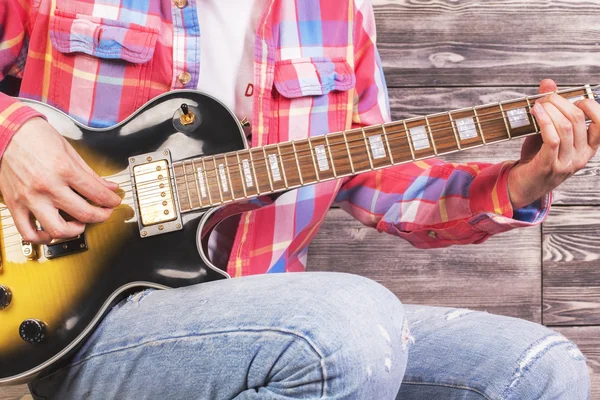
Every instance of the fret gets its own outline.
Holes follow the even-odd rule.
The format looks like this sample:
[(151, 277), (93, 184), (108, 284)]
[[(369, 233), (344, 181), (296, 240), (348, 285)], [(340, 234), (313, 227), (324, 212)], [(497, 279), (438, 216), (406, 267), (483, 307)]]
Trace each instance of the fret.
[(382, 138), (383, 131), (380, 126), (372, 126), (374, 127), (363, 128), (362, 131), (367, 143), (368, 150), (371, 156), (370, 161), (373, 168), (379, 168), (391, 165), (390, 164), (390, 155), (384, 143), (385, 138)]
[(426, 123), (425, 118), (418, 118), (406, 120), (405, 122), (408, 129), (408, 133), (416, 158), (419, 159), (435, 156), (435, 151), (432, 144)]
[(246, 191), (244, 185), (244, 181), (243, 177), (241, 173), (240, 164), (238, 160), (239, 156), (238, 152), (232, 152), (224, 154), (225, 162), (225, 166), (231, 187), (231, 193), (234, 201), (235, 200), (243, 199), (247, 198)]
[(296, 153), (293, 146), (291, 142), (286, 142), (284, 143), (278, 144), (278, 151), (280, 152), (280, 156), (281, 162), (283, 166), (284, 177), (286, 180), (286, 189), (292, 188), (301, 185), (299, 163), (296, 162)]
[(231, 173), (228, 164), (227, 155), (223, 153), (224, 163), (224, 168), (226, 172), (226, 176), (229, 182), (229, 186), (230, 186), (232, 200), (236, 200), (235, 194), (235, 190), (233, 182), (231, 178)]
[(474, 107), (473, 106), (472, 110), (474, 114), (475, 120), (479, 129), (479, 133), (481, 137), (482, 142), (485, 146), (486, 142), (485, 137), (481, 125), (477, 111), (478, 110)]
[(325, 138), (326, 148), (328, 151), (332, 169), (334, 178), (337, 178), (337, 176), (335, 164), (332, 153), (332, 148), (329, 142), (329, 136), (331, 135), (325, 135), (324, 138)]
[(309, 149), (311, 156), (313, 164), (315, 170), (316, 178), (317, 182), (320, 182), (321, 178), (320, 180), (319, 168), (317, 166), (317, 164), (314, 152), (313, 153), (313, 148), (311, 140), (311, 137), (308, 137), (308, 141)]
[(463, 109), (450, 112), (450, 114), (453, 119), (461, 146), (461, 149), (473, 148), (484, 144), (483, 140), (483, 136), (477, 120), (476, 121), (474, 109), (471, 108), (467, 109)]
[(276, 144), (277, 149), (277, 153), (280, 161), (282, 174), (284, 180), (285, 188), (285, 189), (289, 189), (289, 187), (286, 174), (285, 167), (283, 160), (279, 143)]
[(257, 179), (256, 166), (253, 157), (252, 150), (249, 150), (248, 152), (250, 159), (251, 171), (254, 177), (254, 183), (256, 187), (257, 195), (261, 194), (258, 178)]
[(385, 126), (385, 124), (382, 124), (380, 125), (383, 132), (383, 137), (385, 141), (388, 152), (388, 154), (390, 161), (391, 165), (395, 164), (389, 141), (388, 139), (388, 135)]
[[(531, 104), (529, 96), (526, 96), (525, 99), (527, 103), (528, 109), (530, 113), (533, 107)], [(537, 124), (537, 122), (535, 118), (532, 118), (533, 125), (536, 132), (540, 132), (540, 130)]]
[(217, 203), (213, 203), (212, 190), (214, 188), (214, 184), (211, 185), (209, 178), (209, 174), (207, 171), (206, 160), (207, 159), (203, 158), (201, 159), (202, 163), (202, 174), (204, 178), (209, 199), (209, 204), (212, 205)]
[(296, 151), (299, 161), (300, 168), (303, 184), (306, 184), (318, 182), (317, 178), (316, 165), (314, 161), (314, 157), (308, 140), (303, 140), (299, 141), (296, 141), (295, 144)]
[(273, 181), (271, 173), (272, 173), (269, 160), (268, 159), (265, 148), (263, 146), (262, 150), (264, 158), (265, 168), (267, 172), (267, 175), (271, 192), (273, 192), (274, 188)]
[(373, 162), (373, 158), (369, 149), (369, 145), (364, 129), (361, 128), (361, 130), (363, 138), (365, 145), (366, 151), (367, 149), (367, 154), (370, 166), (370, 169), (374, 169)]
[(415, 160), (416, 160), (415, 154), (415, 150), (413, 147), (412, 141), (410, 135), (408, 127), (404, 119), (402, 122), (403, 124), (406, 136), (410, 150), (413, 162)]
[(353, 129), (355, 130), (346, 131), (347, 144), (348, 142), (352, 161), (356, 172), (360, 172), (370, 170), (372, 169), (370, 159), (370, 155), (368, 149), (368, 145), (365, 143), (362, 129)]
[(277, 145), (271, 145), (263, 147), (263, 150), (266, 155), (268, 165), (271, 178), (272, 185), (273, 191), (282, 190), (287, 188), (285, 176), (284, 166), (280, 161), (279, 150)]
[(429, 136), (431, 140), (431, 144), (433, 148), (435, 156), (436, 155), (438, 155), (437, 147), (433, 138), (433, 135), (429, 121), (427, 116), (425, 116), (424, 119), (426, 123), (426, 128), (429, 134)]
[(409, 138), (406, 134), (407, 130), (404, 128), (404, 124), (401, 121), (396, 123), (389, 123), (385, 125), (386, 138), (390, 148), (390, 153), (393, 157), (395, 163), (410, 161), (414, 160)]
[(195, 163), (195, 159), (192, 159), (191, 163), (192, 161), (193, 176), (196, 182), (196, 189), (197, 195), (200, 201), (201, 207), (205, 207), (204, 206), (203, 198), (206, 197), (206, 191), (204, 182), (203, 180), (201, 184), (201, 180), (199, 178), (199, 177)]
[(194, 208), (191, 198), (190, 191), (188, 183), (185, 165), (185, 161), (183, 164), (183, 176), (185, 184), (186, 189), (186, 193), (189, 204), (192, 209)]
[(343, 131), (344, 140), (347, 151), (349, 163), (350, 163), (352, 174), (354, 174), (355, 173), (355, 169), (351, 154), (347, 138), (346, 131)]
[(222, 186), (221, 185), (221, 181), (222, 177), (221, 172), (218, 168), (215, 156), (212, 156), (213, 168), (214, 170), (216, 183), (218, 190), (220, 202), (221, 204), (224, 203), (223, 190)]
[(507, 117), (507, 124), (509, 128), (511, 137), (521, 137), (535, 132), (533, 121), (533, 116), (529, 113), (527, 99), (520, 99), (512, 101), (500, 103), (505, 116)]
[[(197, 187), (196, 181), (193, 172), (193, 166), (191, 161), (188, 160), (183, 162), (183, 168), (186, 180), (186, 187), (189, 191), (188, 195), (190, 200), (190, 204), (192, 208), (200, 208), (202, 205), (201, 201), (197, 193), (198, 192)], [(164, 187), (164, 184), (160, 183), (160, 188)]]
[(292, 141), (292, 145), (296, 163), (298, 171), (298, 175), (300, 180), (300, 184), (303, 185), (304, 185), (303, 176), (302, 177), (302, 172), (298, 158), (298, 154), (296, 148), (295, 143), (296, 142)]
[[(182, 163), (178, 162), (173, 164), (173, 172), (175, 179), (176, 186), (177, 196), (179, 200), (179, 207), (182, 212), (188, 211), (192, 209), (192, 208), (185, 189), (185, 178), (184, 171)], [(139, 193), (138, 195), (138, 202), (140, 202)]]
[(240, 180), (242, 187), (244, 195), (244, 199), (248, 197), (244, 175), (244, 173), (242, 167), (242, 163), (240, 159), (239, 152), (236, 152), (236, 156), (238, 169), (240, 174)]
[(496, 104), (494, 105), (477, 107), (477, 114), (481, 128), (485, 130), (485, 143), (488, 144), (509, 139), (506, 133), (506, 128), (500, 107)]
[(451, 114), (451, 112), (447, 112), (448, 116), (451, 123), (452, 130), (455, 137), (456, 143), (459, 150), (462, 150), (461, 144), (456, 129), (454, 120)]
[(504, 109), (502, 103), (498, 103), (502, 114), (502, 117), (504, 121), (505, 128), (509, 138), (510, 139), (512, 138), (509, 125), (508, 124), (508, 119)]
[(455, 135), (452, 122), (447, 113), (442, 113), (440, 114), (432, 115), (427, 118), (432, 136), (432, 141), (435, 145), (436, 150), (438, 155), (450, 153), (459, 150), (459, 143), (457, 143), (457, 139), (458, 135)]
[(586, 84), (585, 86), (585, 90), (586, 94), (589, 99), (595, 99), (595, 97), (592, 89), (589, 84)]
[(326, 135), (326, 142), (329, 146), (329, 152), (335, 177), (346, 176), (353, 173), (349, 150), (343, 132)]
[(332, 158), (330, 148), (327, 144), (326, 136), (319, 136), (317, 137), (310, 138), (310, 143), (312, 147), (317, 168), (318, 168), (318, 176), (319, 180), (331, 179), (335, 177), (332, 166), (330, 162)]

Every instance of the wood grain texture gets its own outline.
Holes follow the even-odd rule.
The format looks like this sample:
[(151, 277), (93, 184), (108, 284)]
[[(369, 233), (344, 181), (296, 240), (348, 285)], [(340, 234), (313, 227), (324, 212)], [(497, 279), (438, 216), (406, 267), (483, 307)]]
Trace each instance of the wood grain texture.
[(552, 211), (544, 225), (543, 234), (543, 249), (544, 303), (543, 320), (546, 325), (583, 325), (600, 324), (600, 207), (557, 207)]
[[(433, 113), (445, 112), (451, 110), (513, 99), (537, 93), (537, 86), (523, 88), (513, 87), (499, 88), (495, 87), (475, 88), (462, 87), (458, 88), (394, 88), (389, 90), (392, 113), (392, 118), (396, 120), (415, 117)], [(554, 192), (553, 204), (584, 205), (600, 204), (600, 154), (597, 154), (586, 167), (561, 185)], [(478, 161), (495, 163), (507, 160), (519, 160), (523, 138), (466, 150), (446, 156), (441, 157), (450, 162), (465, 162)]]
[(26, 385), (22, 385), (20, 386), (0, 387), (0, 400), (30, 400), (32, 399), (29, 393), (29, 391)]
[[(309, 270), (348, 272), (367, 276), (383, 284), (395, 293), (405, 303), (412, 303), (454, 307), (467, 307), (539, 322), (541, 318), (540, 306), (541, 293), (540, 227), (535, 227), (515, 231), (494, 237), (484, 244), (469, 247), (459, 246), (444, 249), (424, 250), (416, 249), (400, 238), (380, 233), (373, 229), (362, 225), (340, 209), (332, 209), (309, 250), (308, 266)], [(489, 254), (497, 255), (503, 259), (501, 263)]]
[(596, 400), (600, 399), (600, 327), (596, 326), (594, 327), (569, 327), (553, 328), (557, 331), (576, 343), (580, 349), (586, 356), (588, 368), (591, 376), (591, 384), (592, 388), (591, 399)]
[(556, 1), (534, 0), (529, 1), (515, 0), (436, 0), (426, 1), (404, 0), (375, 0), (374, 4), (378, 29), (378, 45), (382, 58), (388, 85), (394, 87), (451, 86), (534, 85), (545, 77), (553, 76), (561, 84), (578, 85), (595, 76), (600, 76), (600, 68), (596, 47), (600, 37), (600, 31), (597, 26), (598, 1), (588, 0), (568, 0)]

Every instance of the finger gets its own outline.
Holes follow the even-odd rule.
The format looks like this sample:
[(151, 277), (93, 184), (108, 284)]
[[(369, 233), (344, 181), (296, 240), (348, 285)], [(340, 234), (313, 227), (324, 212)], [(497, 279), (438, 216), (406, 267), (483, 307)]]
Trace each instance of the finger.
[(558, 88), (555, 82), (551, 79), (545, 79), (541, 81), (539, 89), (539, 93), (542, 94), (548, 93), (555, 92), (559, 89)]
[(573, 128), (571, 123), (552, 103), (541, 103), (542, 106), (551, 119), (560, 140), (558, 159), (561, 169), (569, 166), (572, 164), (575, 151), (573, 144)]
[(585, 121), (585, 115), (582, 110), (563, 97), (557, 94), (552, 94), (539, 100), (539, 102), (552, 104), (571, 122), (573, 133), (573, 143), (576, 151), (581, 152), (587, 148), (588, 142), (587, 127)]
[(107, 221), (112, 213), (112, 209), (93, 206), (80, 196), (68, 188), (61, 192), (55, 201), (54, 205), (78, 221), (86, 224), (89, 223), (98, 223)]
[(52, 239), (48, 233), (41, 230), (38, 230), (31, 218), (31, 212), (25, 207), (16, 206), (11, 208), (11, 215), (16, 227), (24, 241), (36, 244), (48, 244)]
[(68, 152), (78, 165), (82, 168), (88, 173), (93, 176), (109, 189), (113, 191), (117, 190), (119, 185), (115, 182), (111, 182), (101, 177), (94, 171), (71, 145), (67, 141), (66, 146)]
[(74, 167), (73, 176), (68, 182), (70, 186), (80, 194), (98, 205), (102, 207), (115, 208), (121, 203), (121, 198), (98, 180), (81, 168)]
[(536, 157), (538, 157), (542, 165), (548, 170), (550, 170), (555, 162), (558, 158), (560, 143), (560, 138), (551, 118), (540, 103), (535, 103), (533, 110), (534, 116), (535, 116), (541, 131), (541, 136), (543, 140), (543, 144)]
[(600, 105), (595, 100), (591, 99), (587, 99), (576, 102), (575, 105), (583, 111), (592, 122), (589, 127), (588, 130), (587, 140), (590, 147), (595, 150), (600, 146), (600, 137), (599, 133), (600, 123)]
[(66, 239), (76, 237), (85, 231), (85, 224), (78, 221), (65, 221), (56, 208), (50, 204), (41, 204), (36, 206), (32, 211), (40, 223), (45, 232), (53, 239)]

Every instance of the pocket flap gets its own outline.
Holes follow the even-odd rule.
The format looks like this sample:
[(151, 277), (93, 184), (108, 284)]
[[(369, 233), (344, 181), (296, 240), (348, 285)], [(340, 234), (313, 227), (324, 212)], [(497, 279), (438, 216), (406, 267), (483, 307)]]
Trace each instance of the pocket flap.
[(50, 23), (50, 39), (54, 48), (63, 53), (82, 52), (96, 57), (108, 59), (122, 59), (134, 63), (142, 64), (148, 62), (153, 56), (158, 34), (158, 30), (131, 23), (127, 23), (57, 10)]
[(314, 95), (323, 95), (333, 91), (345, 91), (355, 87), (355, 76), (351, 67), (345, 59), (335, 59), (319, 57), (312, 57), (310, 58), (302, 58), (278, 61), (275, 65), (274, 84), (278, 92), (284, 97), (291, 98)]

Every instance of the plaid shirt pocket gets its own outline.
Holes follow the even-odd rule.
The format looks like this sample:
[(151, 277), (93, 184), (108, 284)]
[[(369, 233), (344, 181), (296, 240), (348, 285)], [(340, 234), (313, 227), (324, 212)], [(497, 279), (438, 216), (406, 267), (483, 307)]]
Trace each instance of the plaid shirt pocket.
[(311, 137), (346, 129), (351, 118), (350, 96), (356, 80), (354, 72), (346, 60), (341, 58), (309, 57), (279, 61), (275, 64), (274, 83), (274, 116), (269, 141), (273, 142), (305, 138), (308, 131)]
[[(110, 126), (127, 117), (149, 99), (150, 83), (150, 69), (159, 32), (155, 29), (135, 24), (68, 12), (57, 9), (50, 21), (50, 38), (53, 48), (52, 53), (51, 86), (48, 100), (59, 108), (69, 112), (74, 118), (87, 125), (98, 127)], [(72, 98), (75, 93), (78, 99)]]

